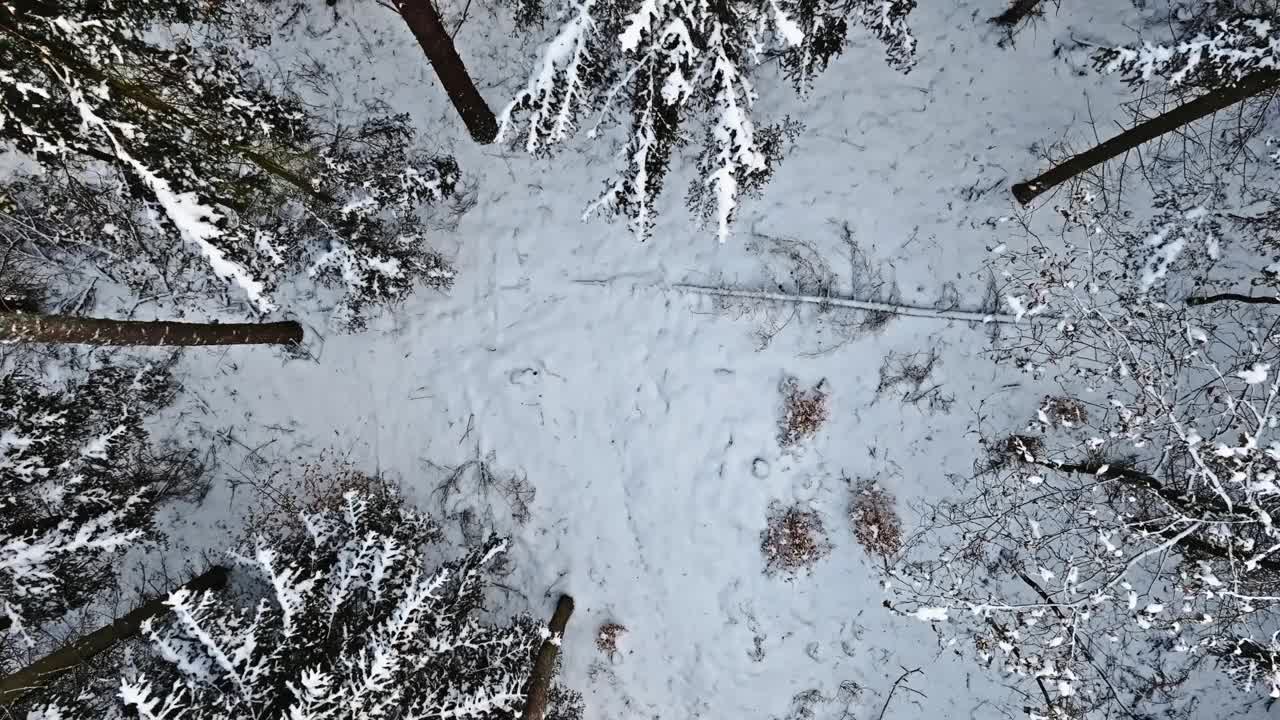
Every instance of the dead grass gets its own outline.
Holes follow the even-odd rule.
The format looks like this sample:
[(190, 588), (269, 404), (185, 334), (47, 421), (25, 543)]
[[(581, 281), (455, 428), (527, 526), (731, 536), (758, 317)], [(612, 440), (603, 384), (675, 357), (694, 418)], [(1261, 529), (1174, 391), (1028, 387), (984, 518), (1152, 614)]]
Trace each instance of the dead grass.
[(954, 402), (954, 395), (943, 393), (941, 383), (929, 381), (940, 361), (940, 357), (936, 348), (932, 348), (927, 352), (919, 352), (906, 354), (888, 353), (879, 370), (879, 380), (876, 390), (876, 400), (890, 393), (897, 394), (901, 391), (900, 401), (934, 413), (949, 412)]
[(808, 571), (821, 559), (831, 552), (831, 547), (821, 518), (817, 512), (798, 505), (783, 508), (775, 502), (771, 507), (767, 527), (762, 534), (761, 550), (765, 557), (766, 565), (765, 573), (769, 575), (781, 574), (794, 575)]
[(827, 402), (828, 398), (825, 379), (809, 390), (801, 388), (796, 378), (788, 377), (779, 385), (783, 396), (783, 416), (779, 424), (779, 444), (784, 447), (792, 447), (814, 436), (828, 418), (829, 412)]
[(296, 472), (277, 475), (272, 480), (254, 486), (261, 501), (248, 511), (239, 545), (243, 547), (259, 538), (278, 543), (303, 538), (307, 533), (302, 517), (319, 513), (341, 512), (344, 506), (344, 494), (353, 491), (360, 493), (373, 508), (403, 504), (403, 499), (395, 486), (381, 475), (368, 474), (345, 460), (335, 458), (327, 449), (315, 461), (302, 464)]
[(853, 495), (850, 505), (849, 514), (855, 537), (868, 553), (887, 559), (899, 552), (903, 543), (902, 525), (896, 510), (896, 501), (893, 495), (878, 484), (875, 480), (862, 479), (853, 486)]
[(601, 625), (597, 633), (596, 640), (596, 645), (599, 650), (611, 658), (618, 652), (618, 642), (621, 636), (627, 632), (627, 628), (620, 624), (611, 622)]
[(988, 455), (990, 467), (997, 468), (1024, 463), (1034, 463), (1038, 457), (1043, 457), (1044, 447), (1044, 442), (1041, 437), (1033, 435), (1013, 434), (1001, 440), (988, 444)]
[(1073, 398), (1062, 396), (1048, 396), (1039, 410), (1050, 424), (1071, 427), (1082, 425), (1088, 421), (1088, 412), (1084, 404)]

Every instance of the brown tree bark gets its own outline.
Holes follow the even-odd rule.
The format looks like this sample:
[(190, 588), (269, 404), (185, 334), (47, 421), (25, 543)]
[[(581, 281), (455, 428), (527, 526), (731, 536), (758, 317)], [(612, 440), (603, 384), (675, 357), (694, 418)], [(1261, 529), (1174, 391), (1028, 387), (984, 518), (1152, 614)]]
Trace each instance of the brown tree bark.
[(263, 344), (299, 344), (303, 338), (303, 329), (299, 323), (292, 321), (265, 323), (193, 323), (162, 321), (137, 321), (23, 313), (0, 313), (0, 342), (27, 342), (121, 346), (189, 346)]
[(1280, 86), (1280, 72), (1260, 71), (1244, 77), (1233, 86), (1216, 89), (1147, 121), (1143, 122), (1096, 146), (1072, 157), (1035, 178), (1013, 185), (1012, 191), (1016, 199), (1024, 206), (1046, 191), (1097, 165), (1120, 155), (1152, 139), (1248, 98)]
[(569, 595), (561, 595), (548, 627), (552, 634), (543, 642), (535, 661), (534, 667), (529, 680), (529, 688), (521, 720), (544, 720), (551, 682), (554, 674), (556, 657), (568, 620), (574, 609), (574, 602)]
[(493, 142), (497, 135), (498, 128), (495, 116), (476, 88), (463, 63), (431, 0), (394, 0), (395, 6), (417, 39), (434, 69), (450, 100), (461, 117), (472, 137), (477, 143), (486, 144)]
[[(108, 625), (93, 632), (14, 673), (0, 679), (0, 707), (10, 706), (25, 695), (46, 685), (53, 680), (114, 646), (118, 642), (136, 635), (144, 621), (166, 612), (165, 597), (156, 597)], [(227, 568), (215, 566), (181, 586), (192, 591), (218, 590), (225, 586), (227, 578)]]

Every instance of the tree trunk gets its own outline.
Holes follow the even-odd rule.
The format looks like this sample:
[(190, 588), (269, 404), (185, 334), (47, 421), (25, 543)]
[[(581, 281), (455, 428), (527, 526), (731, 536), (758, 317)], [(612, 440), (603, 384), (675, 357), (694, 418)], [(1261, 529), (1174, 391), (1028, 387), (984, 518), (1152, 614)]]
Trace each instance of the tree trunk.
[(194, 323), (159, 321), (137, 321), (23, 313), (0, 313), (0, 343), (25, 342), (86, 344), (113, 346), (186, 346), (264, 344), (299, 344), (303, 338), (303, 329), (297, 322), (289, 321), (266, 323)]
[(1024, 20), (1035, 12), (1041, 0), (1013, 0), (1008, 8), (1000, 14), (989, 19), (991, 23), (1011, 30)]
[(1226, 301), (1232, 301), (1250, 304), (1280, 304), (1280, 297), (1274, 296), (1253, 296), (1234, 293), (1223, 293), (1207, 296), (1194, 296), (1186, 298), (1186, 305), (1197, 306)]
[(490, 144), (496, 137), (498, 128), (495, 116), (476, 88), (463, 63), (431, 0), (394, 0), (395, 6), (419, 42), (455, 108), (463, 120), (473, 139), (480, 144)]
[[(107, 625), (35, 662), (23, 669), (0, 679), (0, 707), (10, 706), (28, 693), (37, 689), (114, 646), (118, 642), (136, 635), (144, 621), (166, 612), (165, 597), (157, 597)], [(227, 569), (221, 566), (215, 566), (181, 587), (195, 592), (220, 589), (226, 585)]]
[(551, 636), (544, 640), (535, 661), (534, 667), (530, 677), (529, 688), (521, 720), (543, 720), (546, 710), (551, 682), (554, 674), (556, 657), (568, 620), (574, 609), (574, 602), (569, 595), (561, 595), (549, 625)]
[(1147, 121), (1143, 122), (1104, 142), (1065, 161), (1033, 179), (1013, 186), (1012, 191), (1016, 199), (1024, 206), (1046, 191), (1097, 165), (1120, 155), (1148, 141), (1236, 103), (1276, 87), (1280, 82), (1280, 72), (1260, 71), (1247, 76), (1232, 86), (1216, 89)]

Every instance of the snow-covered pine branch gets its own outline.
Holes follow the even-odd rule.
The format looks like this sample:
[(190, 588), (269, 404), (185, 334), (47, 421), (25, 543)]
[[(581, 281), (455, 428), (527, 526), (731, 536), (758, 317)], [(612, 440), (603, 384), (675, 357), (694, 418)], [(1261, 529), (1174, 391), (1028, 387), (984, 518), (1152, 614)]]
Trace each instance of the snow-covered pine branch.
[(663, 188), (673, 150), (695, 132), (685, 128), (688, 122), (701, 127), (699, 176), (690, 187), (690, 205), (716, 223), (719, 239), (726, 239), (741, 195), (759, 190), (778, 167), (786, 143), (799, 132), (799, 125), (789, 120), (765, 126), (756, 125), (752, 108), (757, 94), (750, 79), (763, 59), (773, 56), (801, 90), (843, 49), (850, 23), (860, 23), (886, 44), (889, 63), (906, 71), (914, 61), (915, 42), (905, 22), (914, 0), (734, 0), (725, 4), (703, 0), (567, 0), (559, 12), (559, 30), (543, 51), (525, 88), (501, 111), (499, 136), (535, 154), (565, 142), (586, 123), (590, 139), (619, 111), (631, 117), (623, 171), (587, 210), (611, 210), (627, 217), (634, 232), (643, 238), (653, 225), (655, 203)]
[[(340, 289), (348, 312), (402, 298), (419, 281), (438, 288), (452, 282), (448, 265), (424, 243), (418, 212), (423, 205), (449, 197), (459, 178), (452, 158), (426, 156), (412, 150), (413, 134), (405, 117), (374, 118), (355, 128), (336, 128), (296, 98), (273, 93), (238, 51), (216, 38), (240, 16), (254, 12), (245, 2), (101, 3), (82, 0), (53, 4), (32, 0), (0, 7), (0, 136), (52, 172), (18, 181), (4, 192), (18, 207), (0, 214), (0, 231), (5, 237), (52, 245), (54, 250), (88, 256), (132, 282), (167, 287), (176, 277), (191, 283), (189, 270), (236, 284), (259, 312), (273, 309), (272, 290), (289, 276), (310, 276)], [(189, 23), (193, 40), (162, 43), (153, 26)]]
[(1264, 18), (1243, 17), (1218, 22), (1203, 28), (1190, 37), (1173, 44), (1157, 44), (1145, 43), (1139, 47), (1106, 48), (1096, 53), (1095, 62), (1102, 72), (1120, 72), (1132, 83), (1144, 83), (1158, 77), (1174, 87), (1190, 83), (1212, 87), (1232, 84), (1248, 75), (1262, 71), (1275, 72), (1280, 68), (1280, 35), (1274, 22)]
[(44, 387), (36, 380), (13, 372), (0, 379), (0, 637), (29, 641), (23, 630), (59, 617), (113, 584), (115, 555), (142, 541), (149, 533), (156, 502), (166, 490), (161, 464), (150, 462), (143, 420), (167, 400), (173, 384), (167, 369), (156, 365), (141, 368), (107, 367), (92, 371), (85, 380), (65, 390)]
[[(425, 544), (440, 538), (434, 523), (402, 503), (373, 499), (350, 490), (344, 497), (341, 510), (305, 517), (306, 537), (259, 544), (254, 554), (237, 557), (241, 597), (180, 591), (170, 597), (168, 618), (143, 628), (159, 659), (118, 687), (122, 711), (145, 719), (238, 720), (261, 717), (350, 719), (397, 717), (445, 720), (518, 718), (542, 628), (525, 615), (497, 624), (477, 619), (489, 570), (506, 550), (507, 540), (493, 537), (456, 560), (428, 569)], [(64, 717), (80, 717), (75, 706), (56, 709)]]

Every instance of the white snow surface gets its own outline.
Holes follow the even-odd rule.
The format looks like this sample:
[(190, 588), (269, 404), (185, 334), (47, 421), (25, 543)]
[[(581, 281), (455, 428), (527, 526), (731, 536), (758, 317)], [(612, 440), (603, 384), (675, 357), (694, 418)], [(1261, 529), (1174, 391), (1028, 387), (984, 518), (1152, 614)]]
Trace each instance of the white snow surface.
[[(564, 682), (586, 694), (587, 718), (789, 718), (816, 689), (815, 718), (874, 717), (902, 666), (924, 670), (908, 682), (926, 694), (896, 693), (885, 718), (1002, 716), (993, 703), (1014, 702), (996, 675), (964, 657), (972, 648), (940, 644), (930, 625), (944, 616), (897, 617), (881, 606), (887, 592), (846, 520), (850, 478), (879, 475), (911, 528), (918, 504), (951, 493), (947, 475), (971, 472), (978, 414), (1016, 427), (1034, 416), (1043, 394), (1024, 377), (998, 369), (982, 356), (987, 329), (968, 323), (897, 317), (882, 331), (814, 356), (812, 315), (802, 314), (762, 350), (750, 319), (715, 312), (713, 301), (664, 289), (675, 282), (763, 288), (760, 257), (748, 248), (755, 236), (799, 237), (815, 244), (838, 272), (848, 268), (837, 225), (848, 222), (861, 246), (902, 286), (902, 303), (930, 305), (949, 281), (966, 307), (981, 302), (985, 278), (977, 274), (990, 249), (1010, 240), (1002, 223), (1017, 211), (1007, 186), (1044, 168), (1034, 144), (1092, 137), (1078, 122), (1088, 101), (1101, 128), (1122, 117), (1120, 82), (1083, 73), (1053, 52), (1079, 30), (1115, 45), (1132, 40), (1130, 3), (1065, 3), (1003, 50), (985, 19), (1003, 10), (1004, 1), (923, 3), (910, 19), (920, 41), (920, 64), (905, 77), (885, 66), (878, 42), (855, 29), (848, 50), (802, 99), (779, 77), (757, 77), (756, 123), (791, 113), (808, 127), (761, 198), (744, 198), (732, 235), (723, 244), (680, 205), (694, 148), (676, 162), (651, 240), (639, 244), (623, 223), (579, 219), (614, 167), (618, 136), (582, 137), (550, 161), (504, 147), (472, 145), (416, 43), (399, 18), (371, 3), (363, 15), (340, 1), (338, 26), (316, 39), (301, 32), (272, 49), (270, 61), (285, 66), (306, 54), (339, 74), (326, 99), (355, 110), (372, 98), (414, 116), (426, 144), (454, 152), (478, 199), (454, 230), (437, 231), (431, 241), (456, 262), (457, 285), (447, 294), (422, 291), (357, 335), (330, 332), (322, 315), (304, 316), (315, 359), (288, 359), (270, 348), (234, 348), (185, 354), (185, 425), (203, 433), (231, 432), (218, 473), (230, 482), (252, 472), (246, 447), (273, 463), (315, 458), (325, 447), (396, 478), (421, 505), (434, 510), (439, 469), (493, 452), (496, 470), (525, 472), (538, 491), (529, 523), (517, 526), (493, 497), (516, 566), (493, 605), (548, 617), (561, 591), (577, 600), (564, 641)], [(455, 42), (491, 106), (499, 110), (521, 87), (547, 36), (520, 44), (499, 15), (473, 7)], [(822, 513), (834, 549), (810, 574), (790, 579), (764, 576), (759, 538), (773, 500), (806, 504)], [(886, 352), (940, 351), (934, 380), (957, 399), (950, 412), (934, 414), (874, 391)], [(779, 381), (788, 375), (806, 387), (827, 379), (832, 417), (798, 452), (778, 447)], [(199, 512), (174, 513), (175, 536), (187, 555), (225, 544), (249, 495), (222, 482)], [(627, 626), (620, 653), (606, 658), (593, 643), (605, 621)], [(332, 11), (315, 2), (310, 23), (328, 28)], [(444, 5), (448, 27), (460, 17), (462, 2)], [(851, 701), (838, 690), (849, 680), (864, 689)]]

